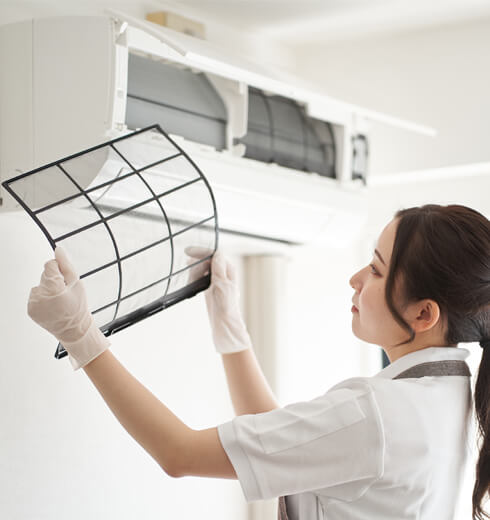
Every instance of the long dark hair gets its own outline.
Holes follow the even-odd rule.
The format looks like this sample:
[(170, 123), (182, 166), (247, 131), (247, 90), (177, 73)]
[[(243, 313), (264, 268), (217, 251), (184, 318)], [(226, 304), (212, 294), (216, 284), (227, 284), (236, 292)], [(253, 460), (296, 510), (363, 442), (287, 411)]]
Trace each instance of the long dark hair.
[[(416, 332), (403, 320), (393, 302), (393, 292), (395, 287), (400, 291), (402, 308), (408, 304), (423, 299), (431, 299), (438, 303), (446, 332), (445, 341), (447, 345), (470, 342), (479, 342), (490, 338), (490, 222), (485, 216), (473, 209), (460, 205), (444, 206), (430, 204), (399, 210), (395, 215), (398, 223), (385, 290), (386, 302), (394, 318), (410, 335), (410, 339), (399, 345), (413, 341)], [(490, 487), (490, 356), (489, 347), (483, 350), (475, 386), (474, 403), (479, 435), (481, 441), (476, 469), (476, 480), (472, 497), (472, 518), (479, 520), (490, 517), (482, 508), (482, 502)]]

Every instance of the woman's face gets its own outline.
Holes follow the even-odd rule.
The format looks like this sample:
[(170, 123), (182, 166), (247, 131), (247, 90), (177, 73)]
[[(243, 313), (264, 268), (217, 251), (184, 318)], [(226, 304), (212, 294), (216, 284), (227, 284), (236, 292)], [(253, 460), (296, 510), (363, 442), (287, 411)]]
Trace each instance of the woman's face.
[(350, 278), (350, 284), (356, 291), (352, 299), (358, 311), (353, 310), (352, 323), (353, 333), (360, 339), (367, 342), (385, 347), (399, 343), (407, 339), (407, 332), (394, 319), (385, 301), (385, 287), (398, 221), (394, 219), (384, 228), (378, 240), (370, 263)]
[(398, 224), (398, 219), (393, 219), (383, 230), (379, 237), (370, 264), (355, 274), (350, 280), (350, 284), (356, 291), (353, 297), (353, 301), (358, 310), (353, 312), (352, 321), (353, 332), (358, 338), (367, 342), (381, 346), (385, 351), (391, 362), (410, 352), (431, 346), (446, 346), (457, 347), (456, 343), (449, 345), (445, 343), (445, 335), (447, 324), (443, 323), (438, 304), (434, 300), (425, 299), (406, 305), (402, 309), (398, 297), (400, 290), (398, 283), (395, 283), (393, 298), (394, 304), (401, 316), (415, 332), (413, 341), (403, 345), (399, 344), (411, 339), (409, 333), (397, 323), (388, 308), (385, 298), (385, 287), (391, 259), (392, 251)]

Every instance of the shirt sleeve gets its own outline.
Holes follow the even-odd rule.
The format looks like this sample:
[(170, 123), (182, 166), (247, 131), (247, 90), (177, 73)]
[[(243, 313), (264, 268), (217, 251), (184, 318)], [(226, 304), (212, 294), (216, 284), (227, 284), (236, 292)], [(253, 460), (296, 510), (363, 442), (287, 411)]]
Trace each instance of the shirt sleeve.
[(384, 438), (381, 420), (372, 388), (368, 384), (350, 383), (348, 379), (344, 384), (338, 384), (325, 394), (310, 401), (300, 402), (264, 413), (238, 416), (231, 421), (218, 426), (218, 433), (222, 444), (234, 468), (247, 501), (261, 500), (309, 491), (326, 496), (352, 500), (361, 495), (376, 480), (382, 475), (384, 468)]

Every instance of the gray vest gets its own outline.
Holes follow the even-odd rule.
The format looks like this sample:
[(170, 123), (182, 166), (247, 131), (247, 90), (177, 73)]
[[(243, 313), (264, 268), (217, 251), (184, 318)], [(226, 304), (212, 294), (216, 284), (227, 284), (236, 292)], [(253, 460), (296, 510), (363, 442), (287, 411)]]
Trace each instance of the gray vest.
[[(471, 376), (471, 373), (466, 362), (461, 360), (446, 360), (442, 361), (425, 362), (414, 366), (402, 372), (392, 379), (413, 378), (417, 378), (427, 376), (450, 376), (454, 375), (461, 376)], [(279, 498), (278, 505), (278, 520), (288, 520), (287, 509), (286, 507), (285, 496)]]

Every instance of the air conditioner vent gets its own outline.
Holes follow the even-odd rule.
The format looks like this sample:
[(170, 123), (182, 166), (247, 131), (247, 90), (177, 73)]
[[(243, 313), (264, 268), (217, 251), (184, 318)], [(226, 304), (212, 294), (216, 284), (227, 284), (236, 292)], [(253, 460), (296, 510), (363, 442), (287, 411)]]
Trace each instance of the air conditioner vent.
[(179, 135), (189, 140), (212, 146), (218, 150), (224, 150), (227, 119), (226, 109), (221, 98), (204, 73), (195, 73), (190, 70), (166, 64), (130, 53), (128, 59), (128, 88), (126, 112), (126, 125), (132, 130), (158, 124), (169, 133)]
[(236, 142), (246, 144), (245, 157), (265, 162), (272, 162), (292, 169), (308, 172), (314, 172), (327, 177), (336, 178), (335, 165), (335, 143), (332, 125), (326, 122), (315, 119), (307, 115), (305, 109), (297, 101), (278, 95), (267, 95), (260, 89), (249, 87), (249, 105), (247, 134)]

